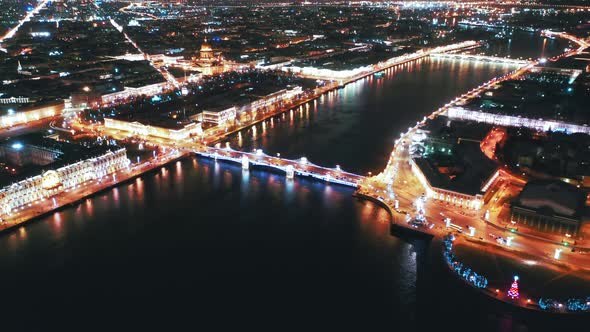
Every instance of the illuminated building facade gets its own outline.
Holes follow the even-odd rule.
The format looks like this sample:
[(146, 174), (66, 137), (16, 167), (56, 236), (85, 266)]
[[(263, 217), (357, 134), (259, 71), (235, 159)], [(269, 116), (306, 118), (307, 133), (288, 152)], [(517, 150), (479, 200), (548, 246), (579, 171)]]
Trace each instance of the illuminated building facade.
[(250, 105), (250, 109), (253, 110), (273, 105), (279, 102), (289, 101), (297, 97), (303, 93), (303, 89), (299, 86), (295, 86), (287, 89), (283, 89), (265, 96), (264, 97), (252, 102)]
[(201, 123), (197, 122), (193, 122), (186, 124), (172, 124), (164, 126), (164, 124), (158, 126), (150, 123), (143, 123), (139, 121), (126, 121), (118, 119), (109, 118), (105, 118), (105, 127), (109, 129), (120, 130), (129, 132), (133, 134), (139, 135), (160, 137), (169, 139), (178, 140), (186, 139), (194, 135), (198, 135), (202, 134), (202, 130)]
[(237, 114), (236, 107), (232, 106), (233, 107), (225, 108), (227, 107), (209, 109), (202, 112), (202, 121), (205, 122), (213, 123), (217, 125), (222, 125), (234, 120)]
[(227, 70), (224, 64), (221, 54), (215, 54), (212, 48), (206, 39), (205, 39), (199, 51), (198, 56), (193, 57), (192, 59), (199, 71), (204, 75), (212, 75), (221, 73)]
[(375, 65), (368, 65), (350, 69), (335, 70), (326, 68), (318, 68), (310, 66), (301, 67), (299, 66), (287, 66), (282, 68), (283, 71), (295, 73), (306, 77), (326, 79), (351, 79), (355, 77), (368, 74), (375, 71), (385, 69), (395, 65), (429, 56), (431, 54), (452, 51), (471, 49), (479, 46), (480, 44), (474, 41), (467, 41), (463, 42), (434, 48), (425, 52), (421, 50), (413, 53), (390, 58)]
[(118, 100), (124, 100), (131, 97), (135, 97), (143, 95), (150, 96), (156, 95), (161, 93), (168, 88), (168, 82), (162, 82), (138, 87), (125, 87), (124, 90), (115, 92), (108, 94), (102, 95), (101, 98), (103, 104), (109, 104), (117, 101)]
[(30, 122), (59, 115), (61, 114), (64, 109), (64, 101), (55, 104), (42, 106), (34, 108), (25, 109), (10, 113), (0, 116), (0, 128), (5, 128)]
[(198, 63), (199, 63), (203, 66), (212, 66), (216, 60), (216, 58), (211, 47), (207, 42), (206, 38), (203, 44), (202, 44), (199, 52), (199, 56)]
[(414, 174), (425, 189), (427, 197), (435, 199), (465, 208), (479, 210), (483, 204), (483, 197), (481, 194), (471, 195), (432, 186), (412, 157), (410, 160), (411, 168)]
[(289, 102), (298, 97), (304, 92), (301, 86), (293, 86), (288, 88), (279, 90), (261, 97), (249, 103), (238, 106), (225, 106), (209, 108), (205, 110), (195, 118), (201, 121), (218, 125), (222, 125), (233, 122), (239, 114), (248, 111), (254, 112), (267, 107), (278, 106), (282, 103)]
[(482, 122), (496, 125), (516, 127), (524, 127), (546, 132), (549, 131), (557, 132), (590, 134), (590, 127), (581, 125), (573, 124), (555, 120), (532, 119), (530, 118), (484, 112), (471, 110), (459, 107), (451, 107), (446, 111), (446, 115), (451, 119), (456, 119), (470, 121)]
[(87, 181), (96, 180), (113, 173), (128, 167), (129, 161), (127, 158), (125, 149), (121, 148), (113, 151), (108, 150), (103, 154), (58, 168), (54, 170), (49, 170), (43, 173), (5, 187), (0, 190), (0, 213), (9, 214), (19, 208), (24, 206), (42, 201), (52, 196), (86, 183)]
[(0, 104), (21, 104), (30, 103), (31, 101), (29, 97), (9, 97), (7, 98), (0, 98)]

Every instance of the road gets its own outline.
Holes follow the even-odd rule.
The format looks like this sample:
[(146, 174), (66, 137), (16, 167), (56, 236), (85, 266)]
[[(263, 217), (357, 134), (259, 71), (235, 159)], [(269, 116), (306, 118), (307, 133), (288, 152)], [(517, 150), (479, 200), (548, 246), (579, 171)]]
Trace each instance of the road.
[[(521, 177), (515, 176), (501, 166), (498, 178), (490, 189), (492, 193), (489, 200), (480, 211), (462, 208), (454, 204), (433, 199), (426, 199), (421, 212), (434, 226), (430, 229), (423, 227), (422, 231), (441, 237), (451, 232), (476, 241), (463, 241), (465, 245), (474, 250), (484, 250), (482, 244), (495, 244), (485, 246), (485, 250), (520, 261), (527, 265), (535, 264), (558, 270), (564, 270), (590, 280), (590, 253), (583, 250), (572, 252), (569, 247), (565, 247), (558, 236), (547, 236), (540, 238), (537, 233), (519, 234), (506, 227), (509, 214), (503, 204), (509, 197), (513, 197), (527, 181)], [(365, 179), (362, 183), (358, 193), (370, 196), (387, 204), (394, 215), (394, 222), (410, 227), (405, 221), (407, 213), (414, 217), (419, 214), (416, 203), (425, 193), (425, 189), (413, 172), (409, 163), (411, 138), (424, 120), (415, 127), (411, 128), (396, 141), (389, 163), (383, 172), (374, 177)], [(455, 99), (433, 113), (428, 118), (433, 118), (444, 113), (446, 109), (474, 97), (492, 85), (504, 79), (509, 79), (517, 77), (526, 71), (530, 65), (504, 76), (490, 81)], [(493, 154), (496, 142), (504, 137), (498, 129), (490, 133), (482, 145), (487, 154)], [(454, 228), (446, 227), (445, 218), (450, 218)], [(470, 226), (475, 229), (474, 236), (468, 235)], [(562, 250), (558, 258), (554, 258), (557, 249)], [(486, 211), (489, 211), (488, 220), (485, 220)], [(587, 242), (577, 244), (590, 246)], [(499, 243), (498, 238), (503, 238), (503, 242)], [(510, 246), (506, 241), (510, 237)], [(394, 207), (397, 200), (398, 208)]]
[[(16, 26), (9, 30), (4, 36), (0, 37), (0, 45), (5, 41), (12, 38), (18, 31), (22, 26), (25, 23), (31, 20), (32, 17), (40, 12), (50, 1), (51, 0), (43, 0), (34, 8), (26, 14), (24, 18), (19, 21)], [(0, 47), (0, 51), (7, 52), (7, 50)]]
[(14, 137), (44, 129), (50, 128), (50, 123), (61, 118), (61, 116), (53, 116), (55, 117), (45, 118), (39, 120), (28, 122), (25, 124), (16, 125), (11, 127), (5, 128), (0, 128), (0, 139), (6, 139)]

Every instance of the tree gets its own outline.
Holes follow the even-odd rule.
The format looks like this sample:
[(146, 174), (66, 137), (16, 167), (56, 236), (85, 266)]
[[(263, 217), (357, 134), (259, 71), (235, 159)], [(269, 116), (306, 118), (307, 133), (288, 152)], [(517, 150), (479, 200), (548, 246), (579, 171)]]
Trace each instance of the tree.
[(518, 276), (514, 276), (514, 280), (507, 294), (507, 295), (513, 299), (519, 298), (519, 289), (518, 280), (519, 280)]

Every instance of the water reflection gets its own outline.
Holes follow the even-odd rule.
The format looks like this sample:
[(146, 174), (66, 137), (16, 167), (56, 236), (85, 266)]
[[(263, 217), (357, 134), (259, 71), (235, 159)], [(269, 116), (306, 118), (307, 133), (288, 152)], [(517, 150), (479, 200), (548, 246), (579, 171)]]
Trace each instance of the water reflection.
[[(389, 235), (389, 214), (374, 204), (352, 198), (352, 189), (299, 179), (287, 180), (284, 176), (254, 169), (243, 171), (240, 166), (209, 160), (190, 158), (87, 200), (74, 209), (66, 209), (0, 238), (0, 272), (6, 285), (27, 285), (3, 288), (4, 310), (27, 308), (27, 312), (43, 312), (60, 318), (65, 311), (71, 318), (81, 312), (128, 311), (131, 307), (145, 313), (157, 306), (158, 316), (178, 318), (179, 300), (194, 299), (190, 317), (197, 311), (202, 318), (221, 313), (224, 319), (238, 312), (248, 317), (284, 317), (283, 323), (303, 319), (301, 313), (320, 313), (314, 322), (347, 325), (350, 319), (358, 319), (363, 325), (412, 327), (404, 330), (421, 330), (421, 323), (438, 322), (460, 329), (462, 324), (482, 331), (491, 326), (532, 326), (522, 318), (513, 319), (505, 307), (497, 308), (487, 299), (481, 301), (446, 271), (439, 252), (427, 242), (410, 240)], [(232, 146), (247, 149), (262, 148), (270, 154), (280, 153), (290, 158), (305, 155), (316, 163), (334, 165), (362, 173), (381, 169), (400, 130), (468, 88), (506, 71), (505, 67), (470, 63), (425, 60), (388, 69), (384, 78), (370, 77), (306, 105), (304, 113), (291, 111), (270, 120), (270, 126), (262, 125), (262, 140), (252, 131), (243, 131), (230, 140)]]
[[(512, 67), (495, 64), (482, 64), (468, 61), (436, 60), (424, 59), (387, 69), (383, 78), (371, 76), (347, 85), (343, 88), (329, 93), (310, 103), (273, 118), (275, 125), (266, 129), (262, 138), (252, 133), (256, 127), (244, 130), (229, 139), (230, 145), (243, 150), (261, 149), (272, 155), (280, 152), (283, 157), (294, 159), (304, 155), (320, 165), (330, 165), (341, 164), (345, 169), (358, 173), (376, 172), (385, 166), (394, 140), (409, 123), (414, 123), (451, 99), (484, 81), (512, 70)], [(279, 121), (287, 117), (288, 121)]]

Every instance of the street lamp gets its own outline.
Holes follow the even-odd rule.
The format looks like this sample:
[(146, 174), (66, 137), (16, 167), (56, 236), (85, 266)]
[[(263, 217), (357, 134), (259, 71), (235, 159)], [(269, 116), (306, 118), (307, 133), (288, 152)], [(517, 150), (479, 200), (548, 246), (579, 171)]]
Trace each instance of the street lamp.
[(562, 251), (562, 249), (558, 248), (556, 250), (555, 248), (554, 259), (560, 259), (560, 255)]

